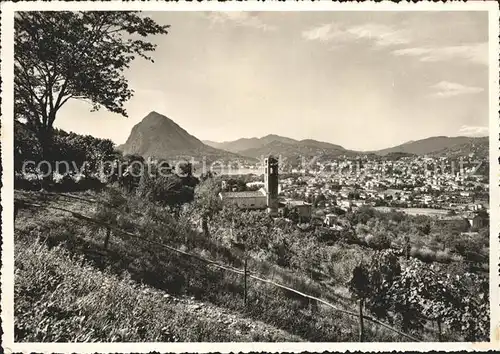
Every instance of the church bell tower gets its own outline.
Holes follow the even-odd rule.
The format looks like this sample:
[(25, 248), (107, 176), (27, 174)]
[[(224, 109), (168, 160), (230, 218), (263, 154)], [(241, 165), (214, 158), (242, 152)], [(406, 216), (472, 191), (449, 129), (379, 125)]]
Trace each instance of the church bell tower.
[(275, 216), (278, 214), (278, 160), (270, 155), (269, 157), (264, 160), (265, 167), (264, 176), (264, 182), (266, 190), (267, 206), (267, 210), (270, 215)]

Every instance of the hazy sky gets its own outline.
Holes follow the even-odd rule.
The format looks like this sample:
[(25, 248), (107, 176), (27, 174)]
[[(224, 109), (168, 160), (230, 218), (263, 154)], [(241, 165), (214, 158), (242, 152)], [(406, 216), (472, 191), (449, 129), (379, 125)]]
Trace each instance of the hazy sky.
[(71, 100), (61, 111), (56, 121), (57, 126), (65, 129), (111, 139), (117, 143), (123, 143), (129, 135), (131, 128), (152, 110), (166, 115), (197, 138), (221, 141), (271, 134), (277, 134), (299, 139), (311, 138), (342, 145), (346, 148), (364, 150), (383, 148), (430, 136), (488, 135), (488, 20), (485, 12), (231, 12), (155, 12), (147, 13), (160, 23), (172, 25), (168, 35), (151, 39), (159, 46), (153, 55), (155, 64), (137, 59), (126, 74), (136, 95), (126, 104), (129, 119), (103, 110), (91, 113), (88, 104)]

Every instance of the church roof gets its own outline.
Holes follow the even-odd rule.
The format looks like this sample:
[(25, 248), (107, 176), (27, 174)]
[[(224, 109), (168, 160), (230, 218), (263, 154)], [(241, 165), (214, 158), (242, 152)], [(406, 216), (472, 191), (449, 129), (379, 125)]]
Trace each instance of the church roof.
[(233, 192), (222, 192), (220, 193), (222, 198), (250, 198), (261, 197), (265, 197), (265, 193), (261, 192), (263, 191), (261, 190), (257, 191), (253, 191)]

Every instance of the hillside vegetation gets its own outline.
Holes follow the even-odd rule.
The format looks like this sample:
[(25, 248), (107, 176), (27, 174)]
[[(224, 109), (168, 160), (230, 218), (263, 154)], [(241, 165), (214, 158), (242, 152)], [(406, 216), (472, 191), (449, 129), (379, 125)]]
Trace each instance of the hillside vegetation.
[[(75, 284), (79, 283), (82, 288), (93, 287), (91, 283), (78, 281), (80, 268), (94, 269), (100, 277), (129, 277), (128, 284), (141, 284), (176, 297), (189, 296), (200, 302), (207, 303), (234, 314), (238, 321), (267, 324), (273, 330), (256, 330), (252, 340), (354, 341), (357, 337), (358, 328), (357, 319), (315, 304), (302, 297), (268, 284), (255, 281), (249, 282), (247, 307), (243, 303), (243, 283), (241, 275), (226, 272), (168, 250), (146, 241), (113, 233), (107, 250), (102, 247), (106, 231), (56, 210), (28, 207), (21, 211), (16, 222), (16, 246), (20, 256), (16, 258), (17, 279), (16, 284), (16, 323), (18, 327), (17, 338), (22, 341), (33, 339), (48, 340), (53, 336), (49, 330), (61, 320), (74, 317), (76, 312), (68, 312), (59, 319), (53, 319), (49, 312), (42, 312), (38, 318), (49, 324), (48, 333), (35, 335), (35, 326), (30, 326), (25, 323), (31, 312), (28, 305), (32, 300), (32, 294), (46, 298), (57, 297), (57, 285), (69, 282)], [(215, 243), (183, 221), (175, 221), (165, 209), (133, 198), (126, 201), (123, 210), (140, 210), (145, 212), (140, 216), (136, 213), (120, 213), (114, 224), (128, 231), (134, 231), (148, 240), (177, 247), (230, 266), (241, 268), (243, 262), (240, 251)], [(269, 277), (274, 273), (273, 279), (299, 290), (328, 298), (341, 308), (353, 308), (349, 298), (344, 299), (343, 286), (327, 293), (327, 288), (303, 275), (291, 273), (279, 266), (269, 267), (268, 263), (254, 260), (248, 263), (252, 271), (266, 272)], [(35, 271), (34, 266), (38, 261), (29, 259), (54, 252), (54, 268), (61, 258), (66, 265), (58, 269), (65, 269), (72, 258), (74, 271), (68, 272), (63, 278), (50, 272)], [(48, 201), (46, 205), (61, 207), (107, 219), (109, 213), (71, 200), (65, 202), (63, 197)], [(405, 340), (381, 327), (369, 326), (367, 337), (373, 340)], [(130, 300), (122, 311), (131, 314), (141, 310), (136, 308), (135, 301)], [(132, 331), (120, 339), (131, 341), (138, 335)], [(88, 289), (81, 293), (77, 292), (72, 295), (75, 299), (84, 297)], [(24, 200), (39, 201), (36, 195), (25, 196)], [(92, 325), (103, 330), (100, 323), (94, 323), (90, 316)], [(89, 340), (98, 340), (99, 337), (91, 336)], [(217, 337), (222, 340), (229, 337)], [(270, 331), (275, 335), (265, 334)]]
[[(321, 233), (302, 231), (287, 223), (274, 222), (263, 213), (242, 213), (240, 221), (229, 227), (236, 211), (229, 209), (218, 210), (208, 222), (208, 230), (202, 221), (212, 208), (219, 208), (210, 201), (211, 179), (197, 188), (195, 201), (176, 210), (109, 186), (102, 192), (80, 193), (81, 202), (63, 195), (41, 195), (37, 193), (17, 192), (16, 198), (25, 202), (16, 220), (16, 338), (21, 341), (36, 340), (68, 340), (68, 335), (57, 332), (68, 321), (79, 328), (69, 340), (99, 340), (112, 325), (123, 330), (112, 335), (115, 340), (133, 341), (137, 339), (164, 340), (170, 335), (180, 340), (247, 340), (255, 340), (358, 341), (358, 318), (333, 309), (284, 289), (249, 278), (246, 306), (244, 302), (244, 283), (241, 275), (215, 267), (197, 259), (173, 251), (164, 245), (222, 264), (229, 269), (243, 269), (244, 255), (234, 242), (245, 240), (249, 272), (302, 292), (325, 299), (340, 309), (356, 313), (357, 306), (348, 286), (353, 271), (362, 259), (369, 259), (377, 254), (376, 250), (338, 240), (325, 245)], [(97, 285), (106, 280), (111, 282), (124, 299), (117, 309), (110, 307), (108, 321), (104, 321), (100, 303), (81, 309), (80, 304), (105, 296)], [(397, 327), (403, 325), (406, 332), (425, 340), (437, 339), (433, 317), (422, 317), (414, 328), (400, 323), (394, 309), (389, 309), (382, 317)], [(407, 338), (378, 325), (367, 321), (364, 341), (401, 341)], [(229, 323), (215, 319), (225, 314), (248, 330), (235, 329), (235, 336), (221, 334)], [(175, 319), (168, 322), (168, 335), (163, 335), (164, 317), (149, 312), (163, 311), (165, 305)], [(140, 334), (125, 323), (137, 323), (148, 330), (152, 323), (160, 323), (148, 334)], [(457, 340), (443, 320), (441, 337)], [(112, 231), (105, 247), (106, 227), (101, 225), (110, 225), (127, 233)], [(193, 331), (183, 336), (173, 328), (190, 325)], [(452, 326), (463, 323), (459, 307)], [(170, 299), (187, 297), (191, 302), (180, 301), (169, 307)], [(41, 271), (38, 266), (50, 257), (54, 259), (45, 266), (48, 271)], [(80, 213), (105, 224), (97, 224), (81, 218)], [(31, 325), (28, 320), (35, 313), (39, 326)], [(40, 301), (34, 308), (30, 307), (34, 298), (49, 299)], [(162, 298), (166, 301), (164, 305), (150, 308)], [(48, 302), (52, 306), (48, 311), (38, 311)], [(198, 320), (189, 316), (195, 306)], [(213, 325), (215, 330), (205, 331), (199, 328)], [(417, 262), (412, 267), (426, 269), (425, 265)], [(148, 297), (136, 297), (145, 289)], [(477, 326), (472, 326), (469, 331), (478, 334)], [(69, 210), (80, 214), (72, 214), (53, 208)], [(87, 203), (84, 199), (101, 201), (97, 203)], [(83, 324), (72, 323), (82, 317)], [(472, 301), (468, 306), (478, 312)], [(82, 281), (80, 277), (88, 277), (89, 281)], [(439, 266), (432, 271), (442, 272)], [(45, 205), (36, 208), (30, 204)], [(206, 306), (211, 308), (207, 315)]]
[[(16, 216), (15, 232), (16, 254), (15, 313), (16, 339), (20, 341), (80, 340), (97, 341), (106, 338), (125, 341), (146, 340), (249, 340), (359, 341), (361, 332), (363, 341), (450, 340), (483, 340), (488, 337), (489, 321), (487, 275), (483, 266), (488, 262), (488, 228), (480, 229), (475, 238), (462, 234), (464, 225), (434, 223), (430, 217), (410, 217), (398, 212), (380, 213), (366, 206), (345, 215), (346, 227), (341, 233), (313, 224), (299, 225), (285, 218), (271, 218), (265, 211), (246, 212), (222, 205), (218, 197), (221, 179), (210, 174), (194, 177), (189, 162), (172, 169), (165, 161), (147, 162), (138, 155), (121, 156), (108, 141), (56, 131), (54, 141), (61, 146), (61, 160), (89, 159), (92, 163), (82, 172), (71, 170), (61, 178), (54, 176), (44, 181), (45, 189), (40, 190), (41, 181), (21, 171), (16, 172)], [(101, 160), (112, 156), (123, 163), (127, 171), (133, 171), (135, 162), (147, 164), (147, 174), (111, 174), (103, 180), (96, 169)], [(107, 296), (98, 285), (108, 279), (125, 299), (102, 315), (104, 308), (93, 300)], [(30, 149), (29, 136), (15, 133), (20, 162), (37, 152)], [(161, 296), (165, 303), (157, 310), (172, 313), (173, 320), (166, 324), (161, 314), (148, 315)], [(162, 322), (148, 334), (136, 332), (125, 324), (132, 322), (145, 329)], [(144, 289), (153, 296), (143, 299), (135, 296)], [(364, 312), (364, 329), (360, 331), (359, 308)], [(65, 325), (75, 329), (74, 334), (61, 332)], [(179, 328), (191, 327), (190, 334), (180, 334)], [(248, 271), (246, 287), (243, 274), (246, 262)], [(215, 328), (208, 332), (197, 328), (205, 326)], [(169, 167), (164, 175), (158, 172), (165, 166)], [(109, 326), (124, 330), (116, 334)], [(47, 262), (47, 272), (39, 266)], [(66, 288), (67, 283), (80, 285)], [(164, 325), (168, 334), (161, 334)], [(80, 280), (88, 275), (89, 281)]]

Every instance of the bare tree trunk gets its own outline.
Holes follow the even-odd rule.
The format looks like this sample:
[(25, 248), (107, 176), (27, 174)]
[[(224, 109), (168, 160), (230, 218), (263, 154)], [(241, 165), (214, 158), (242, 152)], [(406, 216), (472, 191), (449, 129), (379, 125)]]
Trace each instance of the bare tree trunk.
[(37, 131), (37, 136), (40, 144), (42, 161), (46, 161), (39, 166), (42, 170), (43, 175), (41, 182), (41, 189), (48, 190), (50, 183), (53, 178), (53, 172), (51, 168), (46, 164), (49, 163), (51, 167), (53, 163), (53, 157), (51, 153), (51, 146), (53, 142), (52, 129), (48, 127), (40, 127), (38, 133)]

